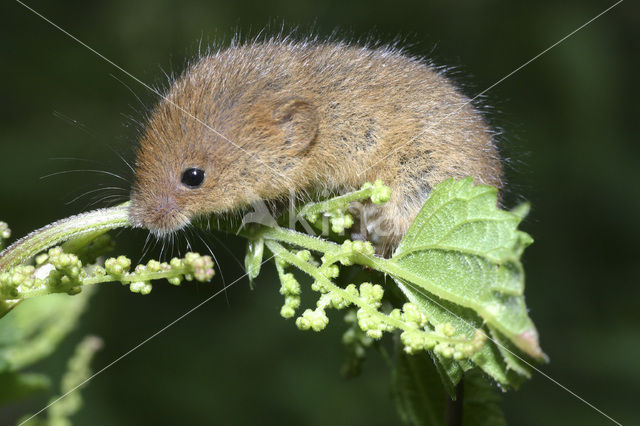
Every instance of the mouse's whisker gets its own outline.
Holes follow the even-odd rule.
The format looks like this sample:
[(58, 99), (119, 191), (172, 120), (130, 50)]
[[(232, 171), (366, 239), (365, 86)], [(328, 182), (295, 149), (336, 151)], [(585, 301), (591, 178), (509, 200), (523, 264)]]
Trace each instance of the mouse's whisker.
[(143, 259), (151, 248), (151, 244), (150, 243), (152, 235), (151, 233), (147, 233), (144, 244), (143, 245), (142, 255), (140, 257), (137, 263), (141, 263)]
[(131, 172), (135, 175), (135, 170), (130, 163), (126, 160), (124, 156), (113, 147), (107, 143), (107, 147), (124, 163)]
[(212, 257), (216, 265), (221, 277), (223, 288), (225, 294), (225, 298), (228, 305), (229, 305), (229, 301), (226, 288), (226, 281), (220, 264), (216, 256), (211, 248), (198, 232), (194, 232), (194, 233), (202, 242), (208, 250)]
[(91, 202), (84, 206), (85, 210), (94, 206), (108, 202), (111, 203), (123, 202), (128, 200), (127, 196), (120, 194), (114, 194), (108, 195), (94, 197)]
[(227, 247), (227, 246), (221, 239), (217, 237), (213, 231), (210, 231), (203, 234), (207, 237), (209, 237), (215, 240), (224, 251), (228, 253), (231, 257), (240, 267), (240, 268), (244, 269), (244, 264), (240, 261), (235, 253)]
[(111, 176), (126, 182), (130, 184), (130, 181), (119, 175), (115, 173), (104, 170), (94, 169), (77, 169), (73, 170), (67, 170), (51, 173), (40, 177), (41, 180), (46, 179), (50, 177), (71, 173), (82, 173), (80, 172), (92, 173), (103, 174)]
[(181, 230), (181, 234), (184, 238), (186, 243), (187, 250), (189, 251), (193, 251), (193, 249), (190, 241), (189, 241), (187, 229), (189, 228), (184, 228), (182, 229)]
[(119, 187), (111, 186), (107, 186), (109, 187), (102, 187), (86, 191), (67, 202), (66, 201), (65, 205), (69, 205), (72, 204), (82, 198), (86, 196), (97, 192), (114, 190), (115, 191), (127, 191), (126, 189)]
[(147, 109), (147, 106), (133, 89), (123, 81), (113, 74), (109, 75), (125, 87), (136, 99), (140, 104), (143, 109)]
[(48, 158), (48, 160), (53, 161), (78, 161), (91, 163), (96, 164), (101, 164), (97, 161), (93, 160), (84, 158), (74, 157), (50, 157), (52, 158)]

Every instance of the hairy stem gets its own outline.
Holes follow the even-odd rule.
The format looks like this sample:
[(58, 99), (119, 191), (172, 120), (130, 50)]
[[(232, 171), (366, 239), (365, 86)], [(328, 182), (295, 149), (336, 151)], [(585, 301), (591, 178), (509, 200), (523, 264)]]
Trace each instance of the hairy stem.
[(128, 214), (129, 202), (116, 207), (101, 209), (81, 214), (57, 221), (35, 231), (15, 242), (5, 250), (0, 253), (0, 270), (5, 270), (24, 262), (38, 253), (48, 248), (67, 240), (89, 236), (94, 237), (111, 229), (130, 226)]
[(373, 192), (373, 187), (363, 189), (345, 194), (341, 196), (335, 197), (325, 201), (306, 205), (300, 210), (299, 214), (303, 216), (321, 213), (346, 206), (353, 201), (362, 200), (369, 198)]

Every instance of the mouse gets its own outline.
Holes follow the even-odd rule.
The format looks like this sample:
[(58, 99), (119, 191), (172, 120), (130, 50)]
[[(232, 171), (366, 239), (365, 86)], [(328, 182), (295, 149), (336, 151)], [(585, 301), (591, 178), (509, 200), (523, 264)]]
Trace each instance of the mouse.
[(358, 189), (365, 183), (380, 180), (392, 190), (389, 201), (381, 205), (365, 202), (358, 217), (365, 238), (373, 242), (379, 254), (392, 254), (436, 184), (448, 178), (473, 177), (476, 184), (492, 185), (500, 190), (504, 184), (502, 164), (496, 144), (496, 134), (481, 112), (441, 70), (423, 59), (409, 55), (397, 46), (369, 46), (340, 41), (273, 39), (238, 42), (202, 55), (188, 65), (183, 73), (170, 84), (161, 100), (152, 108), (140, 138), (136, 155), (134, 180), (131, 193), (130, 220), (133, 226), (145, 228), (159, 237), (178, 231), (199, 217), (240, 212), (257, 202), (299, 201), (313, 199), (314, 194), (327, 193), (341, 194)]

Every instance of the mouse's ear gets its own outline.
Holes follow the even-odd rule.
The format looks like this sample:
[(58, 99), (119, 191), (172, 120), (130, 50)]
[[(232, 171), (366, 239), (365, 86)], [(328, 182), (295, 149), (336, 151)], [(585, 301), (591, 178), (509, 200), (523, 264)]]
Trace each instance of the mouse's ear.
[(284, 135), (284, 144), (297, 152), (301, 152), (307, 149), (316, 137), (318, 130), (318, 116), (316, 108), (312, 103), (302, 98), (289, 98), (279, 103), (273, 112), (273, 116), (277, 124), (281, 129)]

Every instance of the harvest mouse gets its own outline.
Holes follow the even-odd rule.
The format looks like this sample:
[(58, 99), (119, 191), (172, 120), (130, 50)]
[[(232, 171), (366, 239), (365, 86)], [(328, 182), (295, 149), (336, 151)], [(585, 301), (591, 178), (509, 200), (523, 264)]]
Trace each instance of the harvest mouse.
[(137, 153), (135, 182), (132, 190), (130, 216), (133, 225), (143, 227), (160, 236), (180, 229), (198, 216), (238, 211), (259, 200), (284, 200), (328, 190), (337, 193), (358, 189), (365, 183), (379, 179), (392, 188), (392, 198), (384, 205), (367, 204), (360, 219), (381, 253), (390, 253), (397, 245), (435, 185), (446, 178), (472, 176), (477, 183), (502, 187), (502, 168), (493, 133), (481, 114), (457, 88), (434, 67), (393, 47), (368, 48), (340, 42), (271, 40), (237, 44), (203, 56), (193, 63), (172, 83), (165, 96), (150, 113)]

